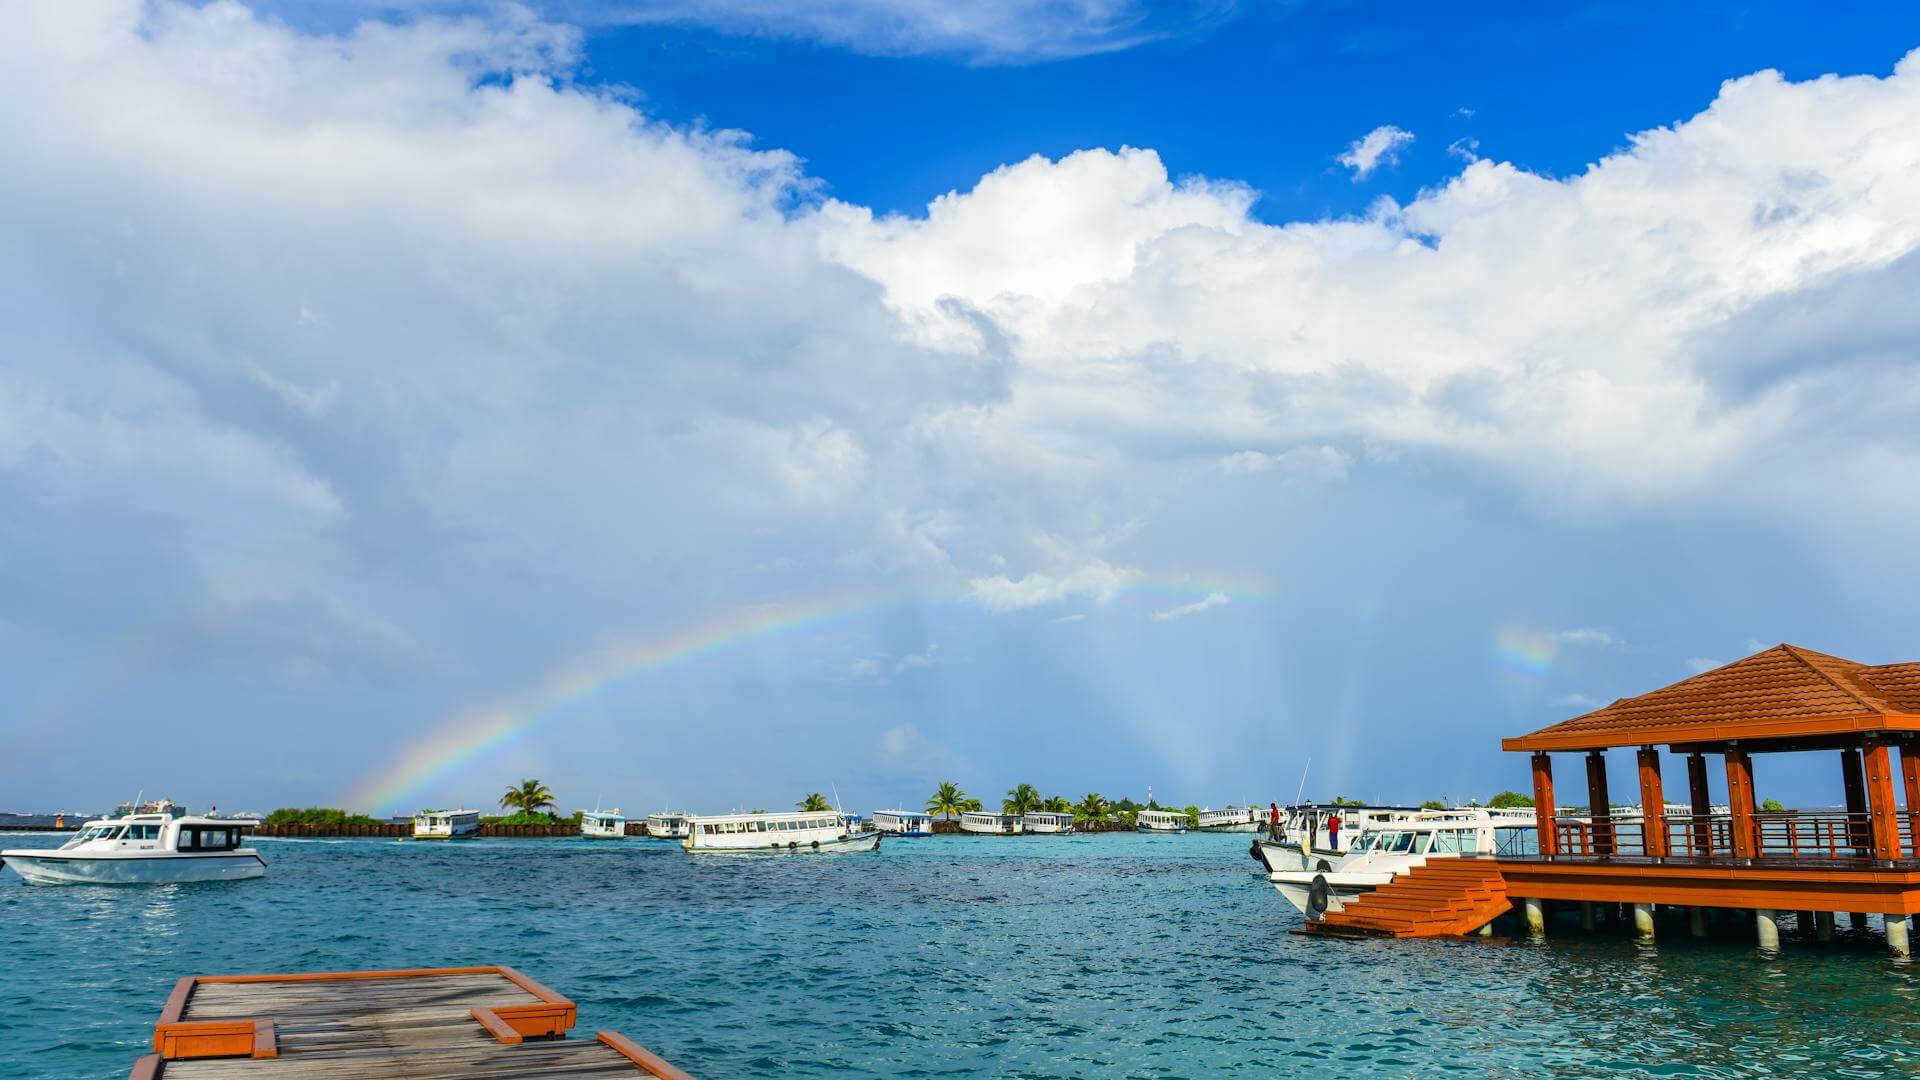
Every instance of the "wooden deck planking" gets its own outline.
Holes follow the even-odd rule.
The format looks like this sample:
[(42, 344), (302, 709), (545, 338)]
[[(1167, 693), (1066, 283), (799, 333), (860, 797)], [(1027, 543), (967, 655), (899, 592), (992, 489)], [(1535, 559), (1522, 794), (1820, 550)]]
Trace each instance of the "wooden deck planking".
[(363, 977), (311, 976), (197, 979), (187, 995), (175, 994), (178, 1023), (272, 1020), (278, 1057), (185, 1058), (164, 1062), (159, 1069), (160, 1080), (240, 1080), (255, 1076), (281, 1080), (451, 1080), (455, 1078), (514, 1080), (526, 1077), (594, 1078), (645, 1076), (649, 1069), (612, 1045), (593, 1037), (502, 1043), (472, 1016), (474, 1007), (564, 1005), (571, 1024), (572, 1003), (531, 981), (519, 982), (498, 971), (439, 971), (414, 973), (369, 973)]

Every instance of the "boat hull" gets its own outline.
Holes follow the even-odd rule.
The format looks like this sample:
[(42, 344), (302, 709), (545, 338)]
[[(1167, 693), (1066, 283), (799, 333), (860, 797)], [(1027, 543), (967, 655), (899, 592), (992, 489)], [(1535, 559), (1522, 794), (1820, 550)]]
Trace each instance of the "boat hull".
[(752, 847), (689, 846), (687, 850), (694, 854), (732, 854), (753, 855), (820, 854), (870, 852), (878, 849), (883, 834), (876, 830), (839, 839), (802, 843), (780, 844)]
[(1216, 825), (1201, 825), (1198, 831), (1213, 833), (1245, 833), (1250, 834), (1259, 832), (1261, 828), (1259, 824), (1249, 821)]
[(1390, 881), (1393, 876), (1388, 874), (1314, 874), (1300, 872), (1272, 875), (1270, 880), (1276, 890), (1303, 914), (1310, 913), (1310, 891), (1315, 876), (1325, 879), (1327, 899), (1326, 911), (1335, 912), (1343, 910), (1348, 903)]
[(155, 884), (239, 880), (261, 877), (265, 872), (265, 862), (252, 850), (202, 855), (131, 856), (123, 857), (77, 857), (27, 850), (0, 852), (0, 862), (16, 871), (26, 883), (40, 885), (79, 884)]
[(1262, 863), (1268, 873), (1283, 873), (1327, 869), (1344, 857), (1344, 853), (1328, 851), (1303, 852), (1299, 844), (1291, 841), (1257, 840), (1252, 846), (1252, 855)]

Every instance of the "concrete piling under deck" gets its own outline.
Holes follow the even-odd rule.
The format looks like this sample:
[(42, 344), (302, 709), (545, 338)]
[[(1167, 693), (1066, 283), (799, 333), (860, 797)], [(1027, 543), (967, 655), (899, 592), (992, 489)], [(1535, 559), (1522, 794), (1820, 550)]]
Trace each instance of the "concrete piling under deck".
[(1544, 902), (1537, 898), (1524, 898), (1520, 901), (1522, 909), (1524, 924), (1530, 936), (1544, 936), (1546, 928)]
[(1632, 908), (1633, 922), (1636, 936), (1643, 939), (1652, 939), (1655, 935), (1655, 926), (1653, 905), (1646, 903), (1633, 903)]
[(1705, 938), (1708, 934), (1706, 909), (1698, 906), (1694, 906), (1688, 909), (1689, 927), (1690, 936), (1697, 938)]
[(1835, 935), (1835, 914), (1830, 912), (1815, 912), (1814, 917), (1814, 932), (1816, 940), (1822, 942), (1831, 942)]
[(1780, 942), (1777, 913), (1770, 909), (1755, 909), (1754, 913), (1758, 948), (1767, 951), (1778, 951)]
[(1900, 914), (1884, 914), (1884, 918), (1886, 940), (1890, 954), (1901, 959), (1910, 957), (1909, 924), (1907, 916)]

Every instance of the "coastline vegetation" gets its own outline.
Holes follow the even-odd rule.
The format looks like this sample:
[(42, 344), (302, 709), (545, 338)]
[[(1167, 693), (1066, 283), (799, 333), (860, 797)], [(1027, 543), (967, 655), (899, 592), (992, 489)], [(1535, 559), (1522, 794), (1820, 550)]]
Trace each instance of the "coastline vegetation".
[(353, 813), (337, 808), (298, 808), (285, 807), (274, 810), (261, 820), (264, 825), (296, 825), (315, 826), (370, 825), (383, 824), (380, 820), (365, 814)]
[(805, 812), (824, 812), (832, 809), (831, 805), (822, 793), (815, 792), (807, 794), (797, 805), (798, 810)]

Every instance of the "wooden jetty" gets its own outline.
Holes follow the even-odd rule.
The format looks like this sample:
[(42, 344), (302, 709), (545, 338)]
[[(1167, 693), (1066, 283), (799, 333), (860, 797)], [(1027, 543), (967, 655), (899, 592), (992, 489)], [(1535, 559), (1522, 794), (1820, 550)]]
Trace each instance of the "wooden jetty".
[(295, 974), (185, 977), (177, 982), (153, 1031), (153, 1053), (137, 1059), (130, 1080), (349, 1080), (566, 1077), (583, 1079), (642, 1077), (691, 1080), (686, 1074), (620, 1034), (598, 1031), (591, 1040), (566, 1037), (576, 1021), (575, 1003), (506, 966)]
[[(1828, 938), (1837, 913), (1848, 913), (1855, 929), (1866, 929), (1868, 914), (1880, 915), (1890, 951), (1909, 955), (1909, 916), (1920, 912), (1920, 663), (1867, 665), (1789, 645), (1781, 646), (1502, 743), (1504, 749), (1530, 753), (1537, 828), (1535, 849), (1431, 861), (1309, 926), (1314, 932), (1412, 937), (1471, 934), (1517, 905), (1530, 932), (1544, 933), (1549, 904), (1577, 904), (1588, 927), (1597, 908), (1630, 911), (1637, 933), (1652, 936), (1659, 908), (1684, 910), (1691, 935), (1705, 936), (1709, 917), (1750, 919), (1761, 949), (1777, 949), (1782, 912)], [(1837, 751), (1846, 810), (1830, 813), (1768, 812), (1757, 809), (1755, 759), (1769, 752)], [(1606, 750), (1634, 747), (1640, 819), (1611, 818)], [(1553, 753), (1583, 754), (1590, 813), (1584, 818), (1556, 812)], [(1686, 813), (1666, 811), (1662, 747), (1686, 759)], [(1717, 813), (1709, 796), (1709, 755), (1722, 758), (1727, 796), (1726, 811)]]

